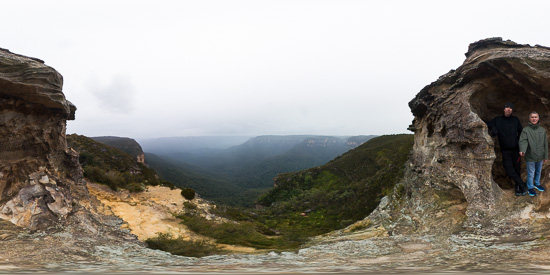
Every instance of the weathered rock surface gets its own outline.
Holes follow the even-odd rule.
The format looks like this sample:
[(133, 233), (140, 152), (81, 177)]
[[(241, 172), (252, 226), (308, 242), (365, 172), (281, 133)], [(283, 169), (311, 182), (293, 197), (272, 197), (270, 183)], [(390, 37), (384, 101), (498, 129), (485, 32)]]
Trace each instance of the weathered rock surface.
[[(364, 220), (345, 229), (313, 240), (310, 246), (295, 252), (267, 253), (258, 255), (242, 254), (212, 256), (199, 259), (175, 256), (146, 248), (131, 235), (116, 229), (124, 224), (119, 218), (99, 213), (101, 205), (82, 183), (82, 176), (75, 153), (67, 149), (64, 140), (65, 119), (72, 118), (71, 104), (60, 99), (60, 86), (54, 102), (47, 102), (48, 96), (38, 94), (37, 99), (28, 98), (4, 87), (17, 87), (21, 81), (13, 81), (14, 67), (3, 71), (2, 66), (14, 66), (12, 62), (0, 62), (0, 118), (1, 144), (8, 144), (7, 150), (0, 153), (0, 218), (10, 220), (0, 222), (0, 273), (33, 272), (121, 272), (188, 274), (194, 272), (286, 273), (293, 272), (391, 273), (404, 272), (429, 273), (487, 271), (532, 273), (546, 273), (550, 268), (550, 237), (549, 191), (537, 197), (515, 197), (501, 171), (495, 168), (499, 158), (497, 144), (488, 134), (484, 121), (500, 114), (505, 101), (516, 103), (515, 114), (523, 120), (534, 109), (543, 115), (542, 124), (548, 129), (548, 94), (550, 86), (550, 49), (538, 46), (532, 47), (498, 39), (488, 39), (471, 44), (463, 65), (424, 88), (410, 104), (415, 118), (411, 127), (415, 132), (415, 147), (403, 181), (395, 189), (395, 194), (382, 200), (377, 210)], [(25, 84), (37, 86), (31, 92), (52, 93), (45, 88), (56, 85), (40, 82), (57, 78), (41, 76)], [(0, 51), (0, 58), (32, 63), (21, 67), (45, 66), (42, 62)], [(548, 182), (548, 167), (544, 166), (543, 182)], [(17, 143), (15, 134), (20, 135), (24, 142)], [(47, 227), (46, 231), (29, 229)]]
[(498, 238), (464, 234), (442, 239), (432, 235), (416, 235), (362, 238), (356, 239), (352, 235), (292, 252), (271, 252), (258, 255), (243, 254), (221, 255), (199, 258), (194, 258), (174, 256), (162, 251), (152, 250), (120, 238), (92, 238), (87, 234), (76, 232), (59, 232), (55, 233), (33, 232), (14, 226), (4, 221), (0, 222), (0, 247), (0, 274), (29, 273), (40, 272), (50, 274), (127, 274), (131, 273), (142, 274), (299, 274), (307, 273), (380, 274), (396, 273), (429, 274), (469, 274), (473, 272), (489, 272), (501, 274), (513, 273), (530, 274), (547, 274), (550, 269), (549, 241), (541, 239), (519, 242), (504, 242)]
[[(533, 110), (541, 114), (541, 125), (550, 130), (549, 110), (550, 84), (550, 48), (517, 44), (496, 37), (471, 43), (464, 63), (421, 90), (409, 105), (415, 117), (410, 129), (415, 132), (415, 143), (404, 177), (392, 196), (384, 198), (376, 210), (363, 220), (341, 230), (313, 239), (310, 244), (314, 250), (332, 251), (339, 247), (370, 243), (387, 244), (387, 251), (382, 251), (384, 247), (376, 245), (365, 248), (366, 254), (359, 260), (352, 257), (350, 263), (371, 264), (365, 270), (394, 266), (392, 270), (411, 268), (417, 271), (469, 271), (499, 270), (506, 272), (522, 271), (530, 273), (547, 272), (550, 259), (548, 238), (550, 234), (550, 192), (539, 193), (537, 197), (515, 196), (511, 182), (503, 172), (498, 141), (490, 136), (485, 122), (502, 113), (506, 101), (515, 103), (514, 113), (526, 127), (528, 114)], [(548, 186), (549, 177), (548, 162), (543, 167), (542, 184)]]
[[(101, 210), (107, 215), (115, 215), (121, 218), (125, 223), (124, 227), (127, 228), (142, 241), (154, 237), (159, 233), (168, 233), (175, 237), (182, 237), (186, 239), (199, 239), (201, 238), (191, 231), (175, 216), (183, 212), (185, 199), (181, 195), (181, 189), (176, 189), (172, 190), (168, 187), (156, 186), (148, 186), (145, 192), (131, 193), (126, 190), (113, 191), (108, 186), (92, 183), (88, 183), (89, 192), (98, 199), (104, 206)], [(200, 205), (196, 206), (206, 208), (210, 207), (202, 199), (196, 198), (194, 202)]]
[[(371, 217), (383, 221), (395, 232), (455, 232), (466, 229), (481, 233), (488, 233), (500, 235), (524, 236), (537, 232), (548, 231), (540, 223), (548, 217), (549, 198), (546, 192), (534, 198), (513, 196), (511, 181), (507, 179), (502, 168), (498, 141), (490, 136), (485, 122), (502, 114), (506, 101), (515, 103), (514, 113), (526, 127), (528, 114), (534, 109), (542, 115), (541, 123), (545, 128), (550, 129), (550, 66), (550, 47), (521, 45), (498, 38), (491, 38), (472, 43), (469, 48), (464, 63), (421, 90), (409, 104), (414, 117), (413, 124), (409, 127), (415, 134), (415, 142), (407, 173), (403, 181), (402, 189), (386, 207), (381, 207)], [(548, 165), (543, 168), (543, 184), (548, 183)]]
[(77, 226), (81, 231), (96, 234), (107, 224), (112, 223), (112, 217), (104, 217), (96, 212), (94, 198), (90, 197), (84, 181), (81, 168), (78, 162), (78, 154), (67, 147), (65, 132), (67, 120), (74, 119), (76, 107), (65, 99), (62, 89), (62, 76), (55, 70), (40, 60), (19, 55), (0, 48), (0, 219), (8, 220), (14, 224), (31, 230), (61, 228), (70, 224)]
[(71, 186), (76, 186), (81, 179), (76, 153), (67, 149), (65, 138), (66, 119), (74, 119), (75, 106), (66, 100), (62, 92), (62, 76), (56, 71), (39, 60), (18, 55), (2, 49), (0, 53), (0, 143), (3, 147), (0, 151), (0, 218), (7, 219), (18, 225), (34, 229), (47, 227), (66, 217), (73, 210)]
[[(209, 220), (216, 220), (222, 222), (231, 222), (223, 217), (213, 214), (212, 211), (216, 206), (198, 196), (191, 200), (185, 199), (181, 194), (181, 189), (177, 188), (173, 189), (161, 186), (148, 186), (145, 192), (131, 193), (126, 190), (113, 191), (108, 186), (94, 183), (88, 183), (87, 185), (91, 195), (95, 196), (101, 203), (97, 208), (102, 213), (106, 215), (114, 215), (121, 218), (124, 223), (122, 228), (127, 229), (140, 240), (144, 241), (150, 238), (156, 237), (158, 233), (167, 233), (176, 238), (182, 237), (186, 240), (195, 241), (207, 241), (215, 243), (215, 240), (195, 233), (187, 228), (176, 216), (189, 212), (199, 215)], [(215, 244), (222, 249), (227, 253), (259, 253), (255, 248), (221, 244)], [(188, 209), (190, 203), (192, 207)], [(187, 207), (184, 203), (188, 203)]]

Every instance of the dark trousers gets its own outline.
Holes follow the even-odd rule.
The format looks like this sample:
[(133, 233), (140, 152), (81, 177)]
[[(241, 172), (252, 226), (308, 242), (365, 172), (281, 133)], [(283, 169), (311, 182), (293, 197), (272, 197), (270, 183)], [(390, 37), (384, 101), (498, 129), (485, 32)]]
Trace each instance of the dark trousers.
[(502, 151), (502, 157), (503, 165), (507, 175), (515, 182), (516, 186), (523, 186), (524, 184), (521, 178), (520, 166), (519, 157), (519, 149), (513, 149), (509, 150), (507, 149)]

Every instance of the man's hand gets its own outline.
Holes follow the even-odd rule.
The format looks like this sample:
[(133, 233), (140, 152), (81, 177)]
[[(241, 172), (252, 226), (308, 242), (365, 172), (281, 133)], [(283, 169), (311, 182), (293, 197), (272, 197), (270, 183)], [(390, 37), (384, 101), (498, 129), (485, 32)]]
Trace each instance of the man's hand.
[(523, 156), (521, 157), (525, 156), (525, 153), (524, 152), (519, 152), (520, 156)]

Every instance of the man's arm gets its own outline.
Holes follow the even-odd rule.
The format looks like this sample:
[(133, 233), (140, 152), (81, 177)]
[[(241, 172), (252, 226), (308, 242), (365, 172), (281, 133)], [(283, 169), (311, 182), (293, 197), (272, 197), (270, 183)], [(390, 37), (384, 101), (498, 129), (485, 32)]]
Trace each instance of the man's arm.
[(519, 139), (519, 147), (520, 155), (523, 156), (524, 156), (526, 151), (527, 151), (528, 144), (527, 133), (524, 131), (522, 131), (522, 132)]
[[(498, 132), (496, 125), (496, 118), (493, 118), (493, 119), (487, 122), (486, 123), (488, 127), (489, 133), (491, 136), (495, 136), (499, 133)], [(520, 128), (520, 132), (521, 134), (521, 130)]]
[(544, 131), (545, 135), (544, 133), (544, 160), (548, 160), (548, 148), (547, 133), (548, 132)]
[(521, 123), (519, 119), (519, 118), (516, 117), (517, 123), (517, 131), (518, 137), (521, 135), (522, 131), (523, 128)]

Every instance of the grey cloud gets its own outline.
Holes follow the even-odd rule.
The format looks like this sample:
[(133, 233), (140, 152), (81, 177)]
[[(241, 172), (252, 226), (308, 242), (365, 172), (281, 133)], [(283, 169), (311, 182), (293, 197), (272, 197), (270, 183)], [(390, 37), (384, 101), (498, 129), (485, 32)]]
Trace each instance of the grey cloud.
[(101, 109), (115, 113), (131, 113), (134, 109), (136, 93), (134, 85), (132, 83), (130, 78), (122, 75), (116, 75), (111, 78), (110, 83), (104, 84), (98, 82), (100, 81), (94, 81), (91, 85), (92, 93), (99, 102)]

